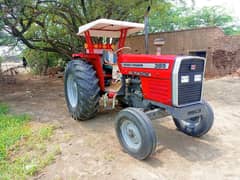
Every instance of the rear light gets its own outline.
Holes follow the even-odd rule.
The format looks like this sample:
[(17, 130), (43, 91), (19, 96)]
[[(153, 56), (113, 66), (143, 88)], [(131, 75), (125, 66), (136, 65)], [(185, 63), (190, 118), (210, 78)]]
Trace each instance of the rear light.
[(185, 76), (181, 76), (181, 83), (188, 83), (189, 81), (189, 76), (187, 75), (183, 75)]

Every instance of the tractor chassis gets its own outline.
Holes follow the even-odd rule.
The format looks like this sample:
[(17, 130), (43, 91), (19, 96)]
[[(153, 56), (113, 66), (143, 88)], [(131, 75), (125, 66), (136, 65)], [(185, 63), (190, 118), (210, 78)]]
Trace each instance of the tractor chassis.
[[(187, 106), (180, 107), (176, 107), (168, 106), (158, 102), (150, 101), (149, 102), (150, 104), (155, 106), (160, 107), (153, 110), (147, 111), (145, 112), (150, 119), (152, 120), (170, 115), (177, 119), (187, 119), (202, 115), (205, 113), (206, 113), (204, 109), (205, 107), (205, 102), (200, 103)], [(148, 101), (147, 99), (146, 101)]]

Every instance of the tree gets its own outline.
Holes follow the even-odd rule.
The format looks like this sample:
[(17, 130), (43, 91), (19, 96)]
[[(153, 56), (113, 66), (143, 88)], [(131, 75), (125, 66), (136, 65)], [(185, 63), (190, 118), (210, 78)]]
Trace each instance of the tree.
[[(100, 18), (105, 18), (139, 22), (143, 22), (143, 16), (147, 6), (152, 3), (152, 9), (150, 13), (150, 20), (151, 32), (168, 31), (214, 25), (222, 27), (226, 33), (231, 34), (238, 33), (240, 28), (234, 25), (234, 19), (230, 16), (221, 7), (205, 8), (197, 10), (192, 7), (188, 8), (184, 0), (124, 0), (64, 0), (0, 0), (0, 38), (1, 36), (0, 44), (9, 44), (19, 42), (25, 44), (28, 48), (25, 53), (34, 60), (34, 56), (41, 58), (46, 57), (45, 52), (53, 54), (52, 58), (56, 60), (62, 57), (66, 60), (71, 58), (71, 54), (82, 50), (84, 39), (76, 35), (79, 26)], [(36, 53), (40, 53), (39, 57)]]
[(16, 42), (13, 36), (9, 35), (7, 32), (3, 31), (4, 23), (1, 17), (0, 22), (0, 46), (7, 45), (11, 45), (15, 43)]
[[(172, 2), (178, 1), (176, 2), (184, 4), (185, 0), (155, 0), (151, 1), (145, 0), (120, 0), (122, 1), (114, 0), (78, 0), (80, 1), (72, 0), (0, 0), (0, 11), (2, 26), (3, 30), (15, 37), (18, 42), (21, 42), (31, 49), (55, 53), (57, 53), (66, 58), (70, 58), (72, 53), (80, 51), (83, 46), (84, 41), (81, 37), (77, 37), (76, 35), (79, 26), (99, 18), (104, 18), (124, 20), (138, 22), (143, 22), (143, 15), (147, 6), (152, 2), (153, 12), (153, 17), (156, 17), (164, 26), (162, 27), (167, 27), (168, 18), (173, 6)], [(162, 19), (157, 18), (157, 12), (160, 12)], [(173, 22), (171, 26), (175, 26)]]
[(63, 56), (69, 58), (72, 53), (80, 51), (84, 40), (76, 36), (79, 26), (96, 19), (105, 17), (107, 18), (138, 21), (142, 18), (140, 15), (148, 2), (140, 0), (129, 1), (127, 0), (118, 1), (110, 0), (83, 0), (79, 1), (71, 0), (2, 0), (0, 4), (0, 13), (4, 25), (3, 29), (23, 43), (29, 48), (32, 49), (61, 54)]
[(213, 26), (217, 26), (222, 28), (226, 34), (235, 34), (240, 33), (240, 26), (235, 24), (237, 24), (235, 19), (227, 12), (225, 8), (220, 6), (206, 7), (199, 9), (190, 8), (185, 6), (176, 6), (168, 5), (166, 10), (167, 14), (163, 14), (162, 15), (161, 10), (155, 9), (155, 12), (153, 12), (153, 16), (151, 17), (150, 21), (153, 27), (151, 32), (166, 31), (171, 31), (176, 30), (193, 28), (200, 27)]
[(3, 60), (1, 56), (0, 57), (0, 76), (1, 78), (2, 68), (2, 62)]

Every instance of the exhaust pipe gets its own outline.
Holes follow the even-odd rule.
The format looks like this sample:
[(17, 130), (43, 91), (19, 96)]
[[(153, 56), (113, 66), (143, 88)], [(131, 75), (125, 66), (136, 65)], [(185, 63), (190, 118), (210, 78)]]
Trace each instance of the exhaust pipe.
[(149, 43), (148, 39), (149, 39), (148, 35), (149, 31), (149, 22), (148, 15), (150, 11), (151, 7), (149, 5), (145, 13), (144, 18), (144, 26), (145, 40), (145, 53), (148, 54), (149, 54)]

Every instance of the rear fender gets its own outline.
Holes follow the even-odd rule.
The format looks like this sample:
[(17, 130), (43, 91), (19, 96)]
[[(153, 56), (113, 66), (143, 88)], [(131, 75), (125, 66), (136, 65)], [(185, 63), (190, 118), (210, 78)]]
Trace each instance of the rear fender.
[(81, 53), (77, 54), (73, 54), (72, 56), (74, 59), (72, 60), (80, 58), (85, 60), (89, 62), (89, 63), (93, 65), (94, 70), (96, 71), (96, 75), (99, 80), (99, 86), (101, 91), (103, 92), (105, 91), (104, 78), (104, 74), (101, 61), (101, 57), (99, 55), (95, 54), (86, 54)]

